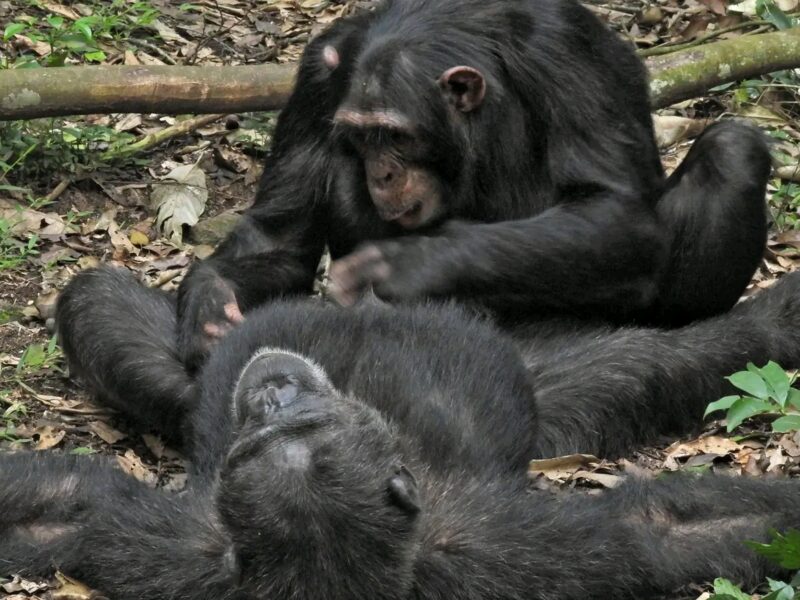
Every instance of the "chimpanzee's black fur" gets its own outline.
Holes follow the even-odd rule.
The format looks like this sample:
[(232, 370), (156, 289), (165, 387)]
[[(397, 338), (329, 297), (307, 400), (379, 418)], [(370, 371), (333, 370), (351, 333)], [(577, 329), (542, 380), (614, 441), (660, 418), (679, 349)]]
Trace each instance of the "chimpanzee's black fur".
[[(296, 88), (280, 117), (255, 204), (213, 256), (195, 265), (181, 285), (179, 300), (179, 347), (186, 364), (200, 364), (211, 342), (204, 329), (209, 322), (225, 326), (223, 306), (235, 301), (243, 312), (279, 295), (310, 291), (318, 261), (327, 243), (333, 259), (347, 257), (364, 242), (379, 250), (382, 277), (358, 268), (353, 278), (373, 281), (376, 292), (385, 299), (456, 298), (488, 306), (498, 313), (539, 317), (546, 313), (601, 316), (620, 322), (635, 319), (674, 326), (723, 312), (738, 300), (763, 255), (766, 238), (765, 191), (771, 165), (764, 137), (755, 129), (731, 121), (712, 127), (697, 142), (678, 170), (665, 180), (654, 139), (645, 70), (633, 50), (576, 1), (570, 0), (400, 0), (384, 2), (378, 10), (338, 21), (308, 45), (300, 65)], [(426, 170), (442, 194), (439, 218), (411, 231), (380, 217), (366, 182), (364, 158), (335, 124), (340, 109), (389, 113), (408, 125), (403, 129), (373, 126), (359, 133), (375, 138), (377, 148), (406, 166)], [(480, 70), (487, 85), (482, 105), (466, 114), (452, 108), (438, 78), (458, 64)], [(331, 48), (340, 56), (335, 66), (325, 56)]]
[(188, 489), (177, 496), (148, 488), (97, 458), (20, 453), (0, 456), (0, 573), (46, 574), (56, 567), (102, 590), (115, 599), (414, 600), (646, 598), (686, 583), (725, 575), (751, 583), (761, 580), (767, 568), (741, 541), (764, 538), (768, 528), (800, 527), (799, 483), (677, 475), (657, 481), (630, 481), (601, 495), (556, 495), (528, 490), (524, 470), (527, 459), (576, 451), (616, 455), (659, 434), (697, 426), (706, 403), (724, 394), (723, 376), (753, 361), (777, 360), (787, 367), (800, 367), (800, 276), (791, 276), (726, 315), (672, 331), (546, 323), (517, 330), (513, 341), (455, 307), (364, 307), (346, 310), (311, 302), (277, 302), (255, 311), (213, 350), (195, 389), (176, 356), (173, 299), (141, 286), (122, 270), (104, 269), (79, 275), (66, 289), (58, 305), (59, 332), (72, 368), (100, 395), (138, 421), (167, 428), (183, 424), (193, 466)]

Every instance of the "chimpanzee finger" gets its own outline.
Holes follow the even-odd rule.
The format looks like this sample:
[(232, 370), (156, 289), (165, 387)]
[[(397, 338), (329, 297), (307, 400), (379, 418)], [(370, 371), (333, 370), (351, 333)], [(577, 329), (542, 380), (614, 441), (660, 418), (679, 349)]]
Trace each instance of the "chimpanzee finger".
[(224, 310), (225, 314), (229, 321), (235, 324), (238, 324), (244, 321), (244, 317), (237, 303), (235, 302), (230, 302), (224, 305)]
[(345, 306), (353, 305), (366, 286), (387, 279), (391, 273), (391, 267), (386, 261), (382, 250), (374, 245), (368, 245), (331, 264), (329, 294), (339, 303)]

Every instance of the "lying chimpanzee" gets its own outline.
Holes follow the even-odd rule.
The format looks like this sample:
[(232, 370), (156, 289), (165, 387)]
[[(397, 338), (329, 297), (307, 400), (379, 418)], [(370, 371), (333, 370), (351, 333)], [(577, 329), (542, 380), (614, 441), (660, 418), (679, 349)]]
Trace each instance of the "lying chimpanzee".
[(179, 348), (187, 364), (198, 365), (209, 348), (246, 311), (280, 294), (308, 292), (326, 242), (334, 259), (332, 296), (347, 305), (369, 284), (384, 299), (451, 297), (478, 303), (504, 316), (567, 314), (674, 325), (726, 311), (738, 300), (763, 254), (766, 239), (765, 192), (770, 157), (759, 131), (733, 123), (717, 125), (700, 138), (677, 172), (665, 181), (654, 139), (644, 69), (631, 48), (573, 0), (404, 0), (386, 2), (378, 10), (340, 21), (308, 46), (301, 64), (295, 91), (281, 115), (255, 203), (215, 255), (195, 266), (181, 286), (179, 302)]
[(524, 469), (529, 458), (578, 451), (615, 455), (658, 434), (697, 425), (705, 404), (723, 393), (723, 376), (751, 361), (779, 360), (786, 366), (800, 366), (800, 275), (793, 275), (723, 316), (671, 331), (546, 323), (518, 331), (515, 342), (455, 307), (363, 307), (347, 310), (312, 302), (276, 302), (255, 312), (215, 348), (200, 375), (198, 392), (182, 367), (171, 333), (176, 322), (172, 297), (143, 287), (122, 270), (103, 269), (78, 275), (58, 303), (59, 332), (71, 365), (107, 401), (138, 420), (169, 429), (185, 421), (193, 464), (189, 487), (177, 496), (148, 488), (99, 459), (24, 453), (0, 456), (0, 573), (44, 574), (56, 567), (108, 593), (114, 600), (170, 599), (373, 600), (642, 598), (723, 574), (752, 583), (761, 579), (767, 567), (741, 541), (764, 537), (768, 527), (800, 527), (800, 483), (676, 475), (657, 481), (632, 481), (600, 495), (555, 495), (527, 490)]

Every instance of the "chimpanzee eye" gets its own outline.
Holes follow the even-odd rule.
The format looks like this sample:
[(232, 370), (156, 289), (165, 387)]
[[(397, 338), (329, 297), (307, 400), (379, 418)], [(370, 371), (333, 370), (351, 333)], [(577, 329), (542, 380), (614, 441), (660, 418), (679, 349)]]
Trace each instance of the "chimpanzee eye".
[(364, 133), (361, 130), (352, 129), (348, 131), (346, 136), (346, 140), (353, 149), (360, 154), (363, 153), (366, 146), (366, 141)]

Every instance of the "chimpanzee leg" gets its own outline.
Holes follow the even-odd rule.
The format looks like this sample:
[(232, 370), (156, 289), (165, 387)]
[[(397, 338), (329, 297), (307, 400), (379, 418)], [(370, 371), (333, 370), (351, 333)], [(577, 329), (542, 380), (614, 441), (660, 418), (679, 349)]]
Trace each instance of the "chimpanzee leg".
[(182, 364), (176, 349), (176, 315), (174, 298), (162, 291), (146, 288), (127, 270), (106, 267), (81, 273), (68, 285), (59, 299), (56, 316), (59, 338), (73, 373), (82, 377), (101, 401), (120, 411), (143, 427), (154, 428), (165, 434), (186, 441), (184, 416), (196, 400), (196, 385)]
[(585, 452), (606, 456), (620, 455), (635, 445), (652, 441), (659, 435), (683, 432), (699, 425), (706, 405), (731, 392), (723, 377), (745, 367), (749, 361), (760, 366), (773, 359), (786, 368), (800, 367), (800, 274), (791, 274), (771, 288), (740, 304), (727, 314), (672, 330), (637, 328), (614, 329), (577, 324), (565, 332), (563, 323), (543, 324), (539, 332), (534, 324), (515, 333), (530, 371), (540, 418), (537, 453), (543, 456)]
[(678, 325), (724, 312), (736, 303), (750, 280), (764, 252), (767, 229), (765, 191), (770, 169), (769, 153), (763, 136), (756, 128), (726, 121), (709, 128), (696, 142), (684, 161), (667, 182), (665, 192), (657, 206), (659, 217), (671, 241), (671, 255), (660, 286), (658, 306), (655, 316), (659, 323)]
[(563, 599), (594, 598), (651, 598), (675, 597), (669, 593), (691, 582), (710, 581), (716, 577), (725, 577), (749, 586), (758, 585), (765, 575), (781, 575), (782, 571), (745, 545), (746, 540), (768, 541), (770, 528), (782, 531), (800, 526), (797, 498), (800, 487), (793, 481), (778, 481), (679, 474), (656, 481), (631, 481), (597, 496), (569, 495), (549, 514), (539, 512), (533, 533), (540, 545), (532, 554), (530, 568), (539, 573), (558, 572), (546, 597)]

